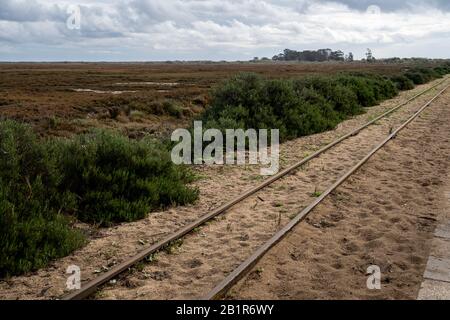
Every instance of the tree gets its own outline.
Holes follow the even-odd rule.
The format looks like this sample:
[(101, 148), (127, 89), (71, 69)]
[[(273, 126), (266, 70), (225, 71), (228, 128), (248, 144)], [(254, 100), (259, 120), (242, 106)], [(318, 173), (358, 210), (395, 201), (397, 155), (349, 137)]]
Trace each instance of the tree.
[(372, 52), (370, 48), (367, 48), (366, 57), (367, 62), (372, 62), (376, 61), (375, 57), (374, 57)]
[(321, 61), (325, 61), (329, 60), (330, 56), (331, 56), (332, 50), (330, 49), (319, 49), (318, 52), (319, 56), (320, 54), (321, 60)]
[(353, 62), (354, 60), (354, 56), (352, 52), (348, 52), (350, 53), (346, 56), (346, 61), (349, 62)]
[(329, 58), (330, 60), (339, 61), (344, 61), (344, 52), (343, 52), (340, 50), (332, 52)]
[(330, 49), (308, 50), (300, 51), (285, 49), (283, 52), (273, 57), (272, 60), (277, 61), (311, 61), (315, 62), (330, 61), (330, 60), (337, 61), (345, 61), (345, 54), (341, 50), (333, 51)]
[(281, 52), (280, 54), (276, 55), (272, 58), (272, 60), (277, 61), (281, 61), (285, 60), (284, 56)]

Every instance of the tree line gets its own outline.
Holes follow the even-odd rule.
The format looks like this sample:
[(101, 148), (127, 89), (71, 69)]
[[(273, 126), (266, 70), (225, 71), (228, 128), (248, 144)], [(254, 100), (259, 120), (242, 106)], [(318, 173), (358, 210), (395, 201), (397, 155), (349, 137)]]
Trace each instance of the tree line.
[[(274, 56), (270, 59), (265, 57), (260, 59), (261, 58), (255, 57), (251, 62), (266, 61), (297, 61), (314, 62), (337, 61), (354, 62), (354, 55), (351, 51), (347, 54), (340, 50), (334, 51), (328, 48), (327, 49), (311, 50), (295, 51), (297, 50), (286, 49), (281, 53)], [(378, 61), (373, 55), (372, 50), (368, 48), (365, 54), (366, 58), (360, 61), (373, 62)]]
[(354, 60), (353, 52), (351, 52), (346, 55), (343, 51), (340, 50), (334, 51), (330, 49), (309, 50), (299, 51), (289, 49), (285, 49), (283, 52), (273, 57), (272, 60), (277, 61), (308, 61), (313, 62), (336, 61), (348, 61), (350, 62)]

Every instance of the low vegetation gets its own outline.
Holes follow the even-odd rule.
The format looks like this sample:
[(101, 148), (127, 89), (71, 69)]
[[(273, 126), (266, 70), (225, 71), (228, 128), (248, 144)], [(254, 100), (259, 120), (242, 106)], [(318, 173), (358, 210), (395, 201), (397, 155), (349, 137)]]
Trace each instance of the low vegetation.
[(279, 129), (281, 139), (286, 140), (331, 129), (350, 116), (363, 112), (363, 107), (371, 106), (382, 100), (390, 98), (397, 94), (397, 90), (394, 84), (389, 80), (379, 76), (357, 75), (319, 76), (307, 77), (295, 80), (285, 79), (269, 80), (254, 74), (240, 74), (224, 83), (213, 94), (211, 107), (207, 109), (202, 118), (206, 128), (217, 128), (221, 129), (238, 128)]
[(364, 108), (372, 106), (397, 95), (398, 90), (407, 90), (413, 88), (415, 84), (428, 82), (450, 72), (449, 65), (444, 65), (435, 69), (425, 68), (413, 69), (404, 74), (389, 77), (371, 74), (355, 73), (340, 74), (331, 76), (311, 76), (298, 79), (268, 79), (256, 74), (248, 73), (243, 73), (229, 79), (216, 88), (212, 95), (211, 105), (204, 113), (202, 117), (204, 128), (217, 128), (223, 130), (231, 128), (250, 129), (280, 129), (280, 139), (283, 141), (332, 129), (340, 122), (350, 117), (364, 112)]
[(121, 135), (103, 131), (98, 131), (68, 139), (56, 139), (40, 140), (28, 126), (8, 120), (0, 123), (0, 277), (23, 273), (43, 267), (53, 259), (67, 255), (85, 242), (85, 237), (73, 227), (75, 220), (79, 220), (103, 226), (118, 222), (140, 219), (153, 210), (169, 206), (190, 203), (197, 199), (198, 191), (187, 186), (193, 177), (186, 168), (173, 165), (168, 151), (164, 146), (152, 140), (131, 140)]
[(443, 64), (434, 68), (414, 68), (406, 72), (404, 76), (411, 80), (414, 84), (418, 85), (420, 84), (424, 84), (434, 79), (441, 77), (446, 74), (450, 73), (450, 66), (447, 62), (447, 64)]
[(69, 140), (60, 140), (53, 145), (57, 161), (57, 166), (64, 172), (62, 182), (60, 186), (60, 192), (69, 192), (77, 196), (77, 203), (76, 216), (82, 221), (103, 225), (108, 225), (115, 222), (132, 221), (145, 217), (148, 212), (173, 205), (182, 205), (196, 201), (198, 193), (185, 185), (193, 180), (193, 176), (184, 167), (176, 166), (171, 161), (169, 152), (162, 144), (151, 139), (133, 140), (119, 134), (102, 131), (95, 131), (89, 134), (81, 135)]
[(70, 219), (61, 213), (65, 210), (74, 206), (75, 200), (74, 195), (56, 191), (62, 180), (61, 173), (48, 150), (27, 127), (10, 121), (0, 122), (0, 276), (23, 273), (46, 265), (50, 259), (61, 257), (66, 255), (83, 244), (83, 236), (71, 228)]
[(105, 99), (95, 101), (83, 107), (89, 109), (95, 113), (101, 113), (106, 111), (105, 115), (112, 119), (116, 119), (120, 116), (124, 116), (129, 117), (137, 111), (148, 115), (169, 116), (181, 119), (187, 112), (181, 103), (174, 100), (167, 99), (147, 100), (135, 97), (117, 97), (113, 96)]
[(400, 76), (395, 76), (391, 77), (391, 81), (396, 85), (397, 89), (402, 91), (406, 90), (410, 90), (414, 88), (415, 86), (414, 82), (411, 79), (404, 75), (398, 75)]

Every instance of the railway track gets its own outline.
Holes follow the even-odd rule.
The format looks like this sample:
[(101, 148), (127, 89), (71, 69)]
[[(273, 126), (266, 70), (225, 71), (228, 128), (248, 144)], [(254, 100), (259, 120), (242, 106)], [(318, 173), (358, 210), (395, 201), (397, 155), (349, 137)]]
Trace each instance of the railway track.
[(415, 119), (439, 97), (443, 93), (450, 87), (450, 85), (448, 85), (423, 106), (399, 127), (395, 130), (384, 140), (373, 149), (359, 162), (342, 176), (315, 200), (298, 214), (295, 218), (277, 233), (232, 272), (220, 283), (203, 298), (205, 300), (214, 300), (222, 298), (237, 282), (245, 276), (268, 251), (285, 237), (295, 226), (306, 218), (308, 214), (328, 196), (350, 177), (359, 169), (375, 154), (384, 146), (398, 135), (399, 132)]
[[(147, 257), (163, 249), (172, 243), (188, 234), (198, 227), (202, 225), (225, 212), (232, 207), (254, 194), (277, 181), (346, 140), (357, 135), (363, 130), (393, 113), (399, 109), (441, 85), (448, 79), (446, 78), (435, 85), (421, 92), (365, 124), (329, 144), (307, 157), (266, 180), (216, 209), (206, 214), (200, 218), (161, 240), (127, 260), (119, 264), (100, 276), (88, 282), (80, 289), (62, 297), (63, 300), (84, 299), (96, 292), (98, 288)], [(413, 120), (441, 94), (449, 87), (447, 86), (411, 117), (400, 128), (396, 130), (385, 140), (359, 163), (342, 177), (332, 186), (285, 226), (235, 270), (215, 288), (205, 296), (205, 299), (216, 299), (222, 297), (225, 292), (232, 286), (275, 244), (282, 239), (285, 234), (306, 217), (306, 215), (328, 195), (351, 175), (385, 144), (389, 141), (402, 129)]]

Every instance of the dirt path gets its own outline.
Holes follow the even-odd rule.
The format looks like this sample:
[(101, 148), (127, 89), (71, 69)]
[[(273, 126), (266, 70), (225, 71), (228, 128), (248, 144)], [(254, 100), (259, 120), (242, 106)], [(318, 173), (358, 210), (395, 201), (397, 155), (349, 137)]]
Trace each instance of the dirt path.
[[(448, 91), (422, 115), (377, 154), (358, 172), (320, 205), (280, 243), (274, 247), (230, 293), (230, 298), (239, 299), (416, 299), (419, 291), (432, 242), (436, 222), (448, 207), (444, 202), (450, 162), (450, 92)], [(366, 284), (367, 279), (366, 270), (370, 265), (379, 265), (383, 277), (381, 290), (368, 290)]]
[[(394, 127), (401, 123), (435, 93), (436, 89), (406, 106), (394, 114), (330, 151), (325, 155), (314, 160), (305, 168), (275, 184), (231, 210), (217, 221), (206, 226), (186, 238), (182, 246), (173, 250), (175, 254), (160, 254), (157, 262), (137, 267), (132, 275), (109, 286), (99, 294), (98, 298), (163, 299), (199, 297), (219, 281), (290, 219), (297, 212), (311, 200), (314, 193), (323, 190), (347, 169), (355, 163)], [(105, 270), (166, 235), (237, 195), (257, 183), (260, 178), (258, 166), (246, 167), (208, 167), (197, 169), (204, 179), (197, 182), (201, 192), (200, 201), (195, 205), (153, 213), (143, 220), (99, 231), (87, 246), (67, 257), (54, 262), (51, 266), (34, 273), (0, 282), (0, 298), (7, 299), (25, 298), (32, 299), (45, 299), (58, 297), (64, 292), (67, 276), (64, 272), (68, 266), (74, 264), (80, 266), (83, 281), (91, 279), (100, 271)], [(348, 132), (433, 84), (417, 88), (383, 104), (369, 109), (367, 113), (340, 124), (336, 130), (291, 141), (281, 146), (281, 164), (284, 168), (327, 143)]]

